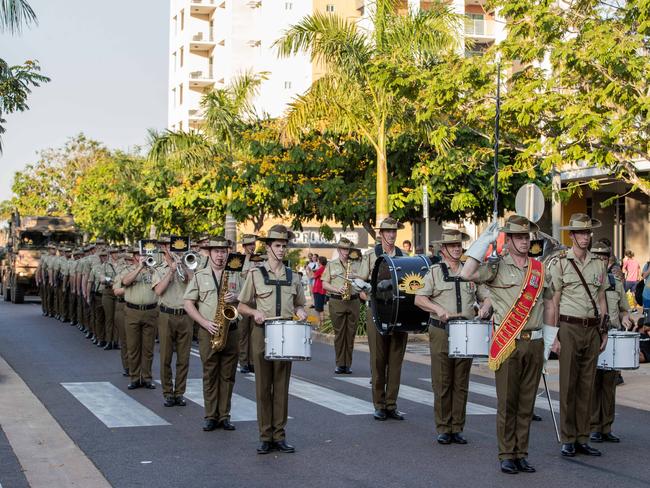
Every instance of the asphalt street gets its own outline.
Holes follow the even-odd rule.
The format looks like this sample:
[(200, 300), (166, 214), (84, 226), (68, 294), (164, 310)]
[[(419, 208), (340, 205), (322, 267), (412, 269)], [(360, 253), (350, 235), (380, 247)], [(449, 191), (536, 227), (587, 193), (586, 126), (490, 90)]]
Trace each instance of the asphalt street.
[[(429, 366), (405, 361), (402, 373), (403, 395), (398, 407), (408, 416), (405, 421), (376, 422), (372, 417), (367, 353), (355, 351), (353, 374), (342, 379), (333, 374), (334, 355), (332, 346), (314, 342), (312, 362), (294, 362), (287, 439), (298, 451), (292, 454), (255, 455), (258, 442), (257, 423), (251, 416), (255, 378), (237, 373), (233, 414), (236, 431), (202, 432), (203, 412), (199, 398), (192, 396), (186, 407), (164, 408), (161, 390), (127, 390), (128, 379), (122, 377), (118, 351), (103, 351), (91, 345), (76, 328), (42, 316), (39, 304), (14, 305), (2, 302), (0, 306), (0, 355), (13, 368), (59, 424), (114, 487), (226, 486), (231, 487), (281, 486), (338, 487), (392, 486), (427, 487), (475, 486), (488, 487), (596, 486), (649, 487), (646, 448), (650, 432), (650, 415), (645, 411), (619, 406), (614, 430), (622, 439), (622, 444), (600, 444), (602, 458), (561, 458), (548, 410), (537, 410), (545, 419), (532, 425), (529, 461), (538, 469), (538, 473), (509, 476), (499, 472), (496, 448), (493, 381), (473, 374), (469, 400), (473, 405), (464, 432), (470, 444), (442, 446), (434, 442), (433, 412), (430, 404)], [(0, 483), (3, 488), (26, 486), (27, 482), (4, 434), (0, 430)], [(201, 365), (199, 358), (192, 354), (189, 378), (200, 396)], [(154, 360), (154, 375), (158, 377), (158, 353)]]

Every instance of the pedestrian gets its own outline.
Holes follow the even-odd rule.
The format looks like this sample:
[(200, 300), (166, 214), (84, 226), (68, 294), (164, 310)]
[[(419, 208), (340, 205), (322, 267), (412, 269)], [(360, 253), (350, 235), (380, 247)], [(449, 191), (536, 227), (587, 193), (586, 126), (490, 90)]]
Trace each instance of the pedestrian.
[(625, 278), (625, 291), (633, 291), (636, 285), (640, 279), (640, 266), (639, 262), (635, 259), (635, 255), (633, 251), (627, 250), (625, 254), (627, 258), (623, 264), (622, 268)]
[(412, 242), (409, 240), (404, 240), (402, 243), (402, 247), (404, 254), (408, 256), (412, 256), (413, 255), (412, 248)]
[(319, 321), (319, 327), (322, 327), (324, 316), (324, 308), (327, 299), (326, 290), (323, 285), (323, 280), (322, 278), (328, 263), (326, 256), (319, 256), (318, 260), (319, 266), (313, 272), (313, 280), (312, 293), (314, 304), (314, 310), (318, 313)]
[(646, 363), (650, 362), (650, 326), (645, 326), (645, 318), (641, 317), (638, 322), (634, 330), (640, 332), (640, 342), (639, 363)]

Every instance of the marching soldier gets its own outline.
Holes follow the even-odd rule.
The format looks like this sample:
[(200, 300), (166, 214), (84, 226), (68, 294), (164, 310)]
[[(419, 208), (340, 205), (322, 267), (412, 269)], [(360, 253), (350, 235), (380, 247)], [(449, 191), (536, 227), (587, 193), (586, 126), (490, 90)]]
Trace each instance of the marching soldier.
[(607, 341), (606, 323), (608, 311), (605, 290), (607, 286), (606, 267), (589, 249), (593, 229), (600, 227), (601, 223), (584, 214), (572, 214), (568, 225), (560, 228), (568, 231), (573, 244), (569, 250), (560, 254), (548, 264), (554, 290), (554, 301), (559, 328), (554, 347), (559, 356), (560, 370), (560, 404), (562, 456), (573, 457), (577, 453), (600, 457), (601, 452), (589, 445), (592, 394), (599, 352), (603, 350)]
[[(397, 410), (397, 398), (400, 384), (402, 364), (407, 344), (408, 334), (400, 330), (387, 335), (380, 334), (375, 325), (370, 309), (368, 309), (367, 318), (367, 330), (372, 380), (372, 394), (375, 411), (373, 415), (376, 420), (383, 421), (389, 418), (400, 420), (404, 420), (404, 415)], [(377, 258), (383, 254), (391, 256), (403, 256), (401, 249), (395, 245), (398, 230), (405, 227), (392, 217), (388, 217), (380, 223), (378, 230), (379, 241), (374, 249), (364, 255), (359, 271), (359, 278), (368, 281), (371, 275)], [(365, 301), (368, 297), (364, 292), (359, 295)]]
[(119, 250), (111, 247), (108, 252), (108, 258), (97, 268), (93, 268), (97, 278), (99, 279), (101, 295), (101, 303), (104, 315), (104, 323), (105, 343), (104, 350), (119, 349), (117, 332), (115, 328), (115, 308), (116, 298), (113, 290), (113, 286), (117, 275), (117, 257)]
[(296, 236), (283, 225), (274, 225), (269, 230), (266, 237), (257, 238), (266, 243), (268, 259), (262, 266), (249, 270), (239, 297), (240, 303), (238, 309), (242, 315), (252, 317), (256, 325), (253, 329), (251, 337), (255, 375), (258, 425), (261, 443), (257, 449), (257, 454), (268, 454), (273, 449), (288, 453), (295, 452), (295, 448), (287, 443), (285, 429), (288, 416), (288, 397), (291, 368), (291, 361), (269, 361), (264, 358), (265, 350), (265, 335), (264, 322), (271, 317), (293, 318), (294, 312), (300, 320), (306, 320), (307, 314), (303, 308), (306, 302), (303, 289), (298, 276), (283, 264), (289, 242)]
[[(618, 371), (597, 369), (592, 396), (591, 421), (590, 436), (591, 441), (600, 443), (604, 441), (618, 443), (621, 439), (615, 435), (611, 431), (615, 416), (615, 404), (616, 382)], [(609, 312), (610, 324), (609, 329), (617, 330), (622, 327), (630, 331), (634, 325), (629, 316), (629, 305), (622, 280), (610, 271), (607, 275), (608, 280), (605, 292)], [(607, 266), (611, 256), (611, 248), (604, 241), (599, 241), (591, 248), (591, 252), (601, 259)]]
[(199, 350), (203, 368), (203, 384), (205, 415), (204, 431), (212, 431), (221, 426), (225, 430), (235, 430), (235, 426), (230, 421), (231, 399), (235, 381), (239, 344), (239, 337), (236, 320), (229, 323), (223, 319), (229, 328), (224, 348), (220, 352), (211, 346), (211, 340), (217, 329), (215, 322), (217, 313), (222, 313), (219, 309), (220, 304), (236, 304), (241, 286), (239, 273), (229, 273), (228, 278), (227, 291), (222, 297), (222, 281), (227, 262), (228, 252), (231, 242), (220, 235), (201, 245), (202, 249), (208, 250), (210, 254), (208, 266), (195, 272), (186, 289), (184, 297), (185, 311), (199, 326)]
[[(487, 285), (494, 310), (493, 318), (495, 330), (489, 353), (488, 365), (495, 373), (497, 396), (497, 433), (501, 471), (508, 474), (516, 474), (520, 472), (534, 472), (535, 468), (527, 461), (530, 425), (538, 386), (542, 372), (545, 355), (555, 337), (556, 328), (542, 324), (552, 324), (554, 317), (552, 284), (541, 262), (528, 256), (530, 248), (530, 232), (538, 232), (538, 226), (522, 216), (512, 214), (501, 229), (494, 223), (472, 244), (466, 253), (468, 258), (461, 272), (461, 278)], [(497, 260), (490, 259), (487, 263), (482, 263), (489, 245), (497, 239), (500, 231), (505, 233), (508, 253)]]
[(70, 305), (70, 298), (72, 294), (70, 287), (70, 281), (69, 277), (70, 273), (70, 268), (73, 264), (72, 255), (72, 249), (67, 247), (63, 249), (64, 255), (59, 268), (59, 272), (61, 276), (61, 303), (60, 307), (61, 313), (61, 321), (65, 323), (71, 323), (73, 314)]
[(465, 423), (470, 371), (472, 363), (472, 358), (448, 358), (449, 340), (445, 324), (453, 318), (473, 319), (475, 315), (474, 303), (478, 301), (481, 305), (478, 316), (483, 319), (489, 317), (491, 309), (487, 290), (484, 285), (477, 287), (473, 282), (462, 280), (460, 276), (463, 266), (460, 260), (463, 253), (462, 243), (470, 239), (467, 234), (453, 229), (442, 230), (442, 239), (434, 242), (441, 246), (442, 260), (431, 267), (424, 280), (424, 287), (416, 291), (415, 305), (426, 311), (430, 312), (429, 329), (432, 386), (435, 398), (434, 409), (438, 443), (443, 444), (457, 443), (466, 444), (466, 440), (462, 435)]
[(91, 266), (87, 282), (87, 288), (86, 293), (91, 298), (90, 302), (93, 312), (95, 328), (96, 342), (92, 341), (99, 347), (104, 349), (107, 345), (106, 322), (105, 311), (103, 305), (103, 298), (107, 285), (104, 273), (108, 263), (109, 253), (105, 248), (96, 253), (99, 258), (100, 262)]
[(137, 258), (137, 264), (131, 269), (125, 269), (121, 276), (121, 284), (124, 289), (125, 305), (125, 325), (129, 367), (130, 382), (127, 389), (134, 389), (142, 387), (149, 389), (155, 389), (155, 385), (152, 381), (152, 364), (156, 332), (157, 310), (158, 304), (157, 297), (152, 287), (154, 272), (151, 266), (145, 266), (145, 259), (149, 256), (140, 251)]
[(75, 326), (79, 324), (78, 308), (77, 304), (78, 298), (76, 284), (76, 271), (77, 265), (81, 256), (81, 252), (79, 249), (75, 248), (71, 254), (71, 259), (68, 266), (66, 276), (69, 289), (69, 295), (68, 308), (70, 312), (70, 319), (71, 325)]
[(95, 265), (100, 263), (100, 259), (97, 255), (98, 250), (97, 243), (88, 245), (88, 256), (84, 259), (81, 271), (81, 287), (84, 299), (85, 319), (88, 330), (86, 337), (90, 339), (92, 343), (96, 345), (99, 340), (97, 335), (95, 319), (94, 294), (90, 292), (90, 288), (88, 284), (91, 269)]
[[(342, 237), (337, 245), (339, 258), (328, 262), (322, 276), (323, 287), (328, 293), (329, 299), (329, 313), (335, 333), (335, 359), (336, 365), (335, 374), (352, 374), (351, 367), (357, 324), (360, 313), (360, 305), (359, 294), (353, 291), (349, 280), (357, 276), (361, 264), (360, 259), (360, 251), (354, 248), (352, 243), (349, 239)], [(357, 257), (357, 259), (351, 259), (350, 253)]]
[(123, 376), (129, 377), (129, 364), (128, 351), (125, 326), (125, 291), (120, 280), (122, 276), (134, 270), (138, 263), (134, 256), (133, 249), (123, 248), (116, 265), (116, 276), (113, 291), (116, 297), (114, 323), (119, 339), (119, 346), (123, 371)]
[[(165, 262), (157, 268), (153, 279), (152, 286), (155, 292), (159, 297), (158, 331), (160, 346), (160, 375), (165, 407), (180, 406), (186, 406), (184, 396), (189, 366), (192, 337), (193, 321), (184, 309), (184, 296), (187, 284), (193, 278), (193, 273), (188, 270), (184, 271), (185, 281), (181, 280), (178, 271), (179, 263), (174, 259), (169, 250), (165, 250), (163, 257)], [(176, 353), (176, 377), (173, 381), (171, 364), (174, 350)]]
[[(250, 336), (255, 323), (252, 317), (247, 316), (242, 318), (239, 322), (240, 337), (239, 356), (240, 372), (246, 374), (254, 371), (254, 367), (252, 363), (252, 354)], [(255, 251), (257, 236), (253, 234), (243, 234), (241, 242), (245, 256), (244, 266), (242, 270), (242, 277), (245, 277), (249, 269), (255, 265), (250, 260)]]

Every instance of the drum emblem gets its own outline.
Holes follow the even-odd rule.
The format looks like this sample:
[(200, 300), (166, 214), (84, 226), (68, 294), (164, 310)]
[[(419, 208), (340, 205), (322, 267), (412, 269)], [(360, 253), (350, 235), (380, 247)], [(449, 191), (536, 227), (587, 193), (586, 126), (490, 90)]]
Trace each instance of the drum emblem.
[(417, 290), (418, 290), (424, 287), (423, 278), (419, 274), (415, 273), (409, 273), (404, 276), (401, 281), (399, 285), (399, 289), (409, 294), (415, 294)]

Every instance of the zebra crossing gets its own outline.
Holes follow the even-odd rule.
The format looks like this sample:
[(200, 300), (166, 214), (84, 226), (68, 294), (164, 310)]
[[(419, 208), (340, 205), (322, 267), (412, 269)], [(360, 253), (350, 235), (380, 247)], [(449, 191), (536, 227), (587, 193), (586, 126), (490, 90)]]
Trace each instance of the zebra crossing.
[[(127, 392), (108, 382), (85, 382), (61, 383), (62, 387), (108, 428), (147, 427), (170, 425), (170, 421), (142, 404)], [(317, 405), (337, 414), (348, 416), (371, 415), (375, 409), (369, 398), (370, 377), (335, 377), (328, 385), (320, 384), (315, 381), (293, 375), (290, 384), (289, 395), (308, 403)], [(467, 405), (467, 415), (495, 415), (496, 389), (494, 385), (471, 381), (469, 387), (470, 393), (475, 394)], [(418, 378), (422, 383), (422, 387), (401, 384), (399, 394), (402, 408), (408, 412), (408, 402), (433, 407), (433, 395), (430, 389), (430, 378)], [(232, 400), (232, 420), (238, 422), (256, 421), (256, 404), (254, 398), (248, 398), (242, 394), (234, 393)], [(202, 408), (204, 403), (201, 379), (188, 379), (185, 396), (188, 401)], [(536, 408), (549, 411), (548, 400), (543, 397), (537, 399)], [(337, 391), (336, 384), (357, 386), (358, 390), (351, 393), (348, 387), (345, 392)], [(255, 378), (252, 373), (244, 376), (247, 381), (255, 382)], [(552, 400), (553, 408), (559, 412), (558, 401)], [(481, 399), (486, 399), (487, 405), (480, 403)]]

